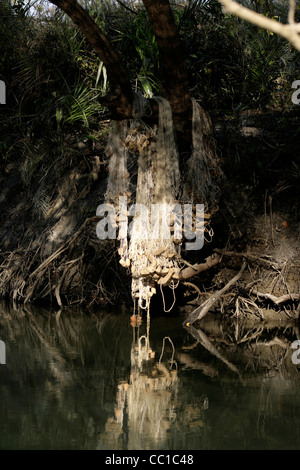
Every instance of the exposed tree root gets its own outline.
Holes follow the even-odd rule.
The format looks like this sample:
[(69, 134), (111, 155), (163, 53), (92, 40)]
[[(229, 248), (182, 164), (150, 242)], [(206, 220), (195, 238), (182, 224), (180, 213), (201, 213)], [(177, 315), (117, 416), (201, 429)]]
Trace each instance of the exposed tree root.
[(194, 284), (190, 282), (182, 282), (183, 285), (190, 287), (195, 290), (198, 294), (198, 299), (202, 294), (202, 293), (198, 287)]
[[(35, 300), (50, 299), (54, 298), (59, 306), (63, 307), (64, 299), (67, 304), (87, 302), (92, 303), (102, 300), (109, 301), (109, 294), (103, 285), (103, 278), (108, 266), (112, 264), (114, 255), (113, 246), (107, 254), (107, 246), (98, 247), (98, 251), (95, 255), (95, 266), (84, 257), (91, 251), (92, 241), (94, 234), (94, 223), (99, 217), (92, 217), (85, 220), (75, 234), (62, 243), (51, 255), (44, 259), (43, 254), (47, 242), (46, 237), (40, 236), (37, 242), (39, 248), (35, 250), (30, 243), (27, 249), (23, 250), (18, 249), (11, 252), (0, 253), (1, 262), (0, 283), (0, 293), (2, 297), (9, 296), (16, 302), (20, 302), (26, 304)], [(86, 274), (92, 270), (99, 271), (100, 276), (96, 285), (91, 284)], [(104, 267), (99, 269), (98, 264)]]
[(271, 267), (274, 269), (278, 269), (279, 267), (278, 263), (277, 263), (271, 259), (270, 258), (272, 257), (267, 255), (263, 256), (257, 256), (256, 254), (248, 253), (238, 253), (238, 252), (215, 249), (214, 251), (220, 255), (227, 257), (233, 258), (236, 257), (243, 258), (256, 263), (257, 264), (268, 265), (266, 266)]
[[(218, 259), (208, 258), (209, 262), (198, 265), (204, 270), (211, 266), (211, 261), (218, 263), (222, 262), (222, 269), (218, 271), (214, 279), (216, 284), (220, 283), (224, 285), (221, 289), (215, 292), (206, 292), (209, 298), (203, 302), (193, 311), (189, 315), (183, 324), (190, 325), (204, 318), (219, 301), (221, 314), (225, 311), (234, 317), (241, 318), (257, 317), (261, 320), (270, 319), (281, 319), (298, 320), (300, 312), (300, 305), (299, 283), (298, 266), (295, 260), (288, 260), (283, 263), (278, 261), (271, 256), (260, 253), (259, 256), (253, 253), (240, 253), (217, 249)], [(228, 273), (232, 272), (239, 257), (247, 260), (248, 269), (243, 276), (243, 281), (236, 286), (237, 281), (240, 280), (246, 266), (245, 262), (237, 275), (230, 279)], [(182, 271), (193, 275), (193, 265)], [(235, 285), (234, 291), (229, 290)]]
[(278, 306), (279, 305), (285, 303), (289, 301), (296, 301), (300, 300), (300, 294), (290, 294), (282, 295), (281, 297), (277, 297), (273, 295), (272, 294), (259, 292), (255, 290), (252, 290), (252, 294), (258, 296), (256, 297), (263, 298), (269, 300)]
[(236, 284), (239, 279), (241, 278), (242, 274), (246, 267), (246, 263), (244, 262), (241, 269), (237, 275), (233, 278), (220, 290), (214, 294), (207, 300), (190, 314), (185, 322), (185, 326), (188, 326), (196, 321), (199, 321), (204, 318), (217, 301), (219, 301), (222, 297), (232, 286)]

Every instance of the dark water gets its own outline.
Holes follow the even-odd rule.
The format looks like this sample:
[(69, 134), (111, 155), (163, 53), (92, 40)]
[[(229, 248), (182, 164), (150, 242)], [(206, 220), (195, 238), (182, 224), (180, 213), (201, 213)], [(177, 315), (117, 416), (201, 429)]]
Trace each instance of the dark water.
[(27, 311), (0, 305), (0, 338), (6, 346), (6, 364), (0, 364), (0, 449), (57, 449), (142, 450), (255, 449), (296, 449), (300, 447), (300, 381), (299, 366), (292, 363), (290, 343), (299, 337), (296, 325), (247, 325), (242, 322), (219, 324), (219, 319), (201, 324), (201, 330), (181, 328), (182, 318), (158, 317), (151, 319), (150, 333), (145, 319), (140, 327), (132, 327), (129, 320), (131, 313), (109, 313), (61, 312), (60, 316), (44, 309)]

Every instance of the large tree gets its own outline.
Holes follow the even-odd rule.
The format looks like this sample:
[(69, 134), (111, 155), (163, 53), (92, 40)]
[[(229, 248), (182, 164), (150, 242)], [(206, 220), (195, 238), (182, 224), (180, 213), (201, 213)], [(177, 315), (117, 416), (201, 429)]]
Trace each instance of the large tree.
[[(83, 7), (75, 0), (52, 0), (52, 2), (64, 11), (84, 34), (91, 44), (106, 68), (110, 85), (109, 93), (102, 99), (102, 104), (108, 108), (113, 122), (110, 140), (110, 175), (107, 192), (108, 202), (115, 202), (119, 197), (130, 194), (127, 173), (127, 156), (126, 143), (132, 136), (128, 131), (128, 122), (137, 116), (134, 102), (141, 100), (138, 108), (146, 111), (138, 117), (146, 124), (142, 132), (132, 145), (136, 144), (134, 155), (138, 155), (138, 177), (135, 192), (135, 200), (151, 211), (154, 204), (156, 208), (166, 204), (171, 212), (178, 202), (205, 203), (207, 208), (213, 209), (210, 204), (214, 186), (210, 170), (217, 171), (212, 138), (212, 126), (209, 118), (200, 105), (190, 96), (188, 70), (185, 54), (170, 4), (168, 0), (142, 0), (155, 36), (159, 53), (159, 59), (161, 87), (158, 97), (152, 97), (145, 106), (144, 99), (133, 94), (128, 71), (117, 52), (108, 39)], [(154, 284), (175, 286), (181, 279), (185, 279), (213, 265), (218, 257), (196, 266), (187, 272), (181, 269), (181, 252), (178, 246), (178, 231), (174, 229), (176, 220), (181, 219), (183, 214), (173, 214), (173, 229), (170, 215), (170, 230), (173, 234), (168, 240), (161, 221), (155, 223), (158, 230), (155, 241), (145, 236), (144, 225), (135, 214), (130, 243), (128, 243), (127, 234), (119, 235), (120, 242), (119, 251), (121, 265), (131, 267), (132, 279), (132, 296), (137, 297), (141, 307), (149, 307), (149, 301), (155, 290)], [(192, 219), (184, 218), (184, 233), (187, 238), (196, 234), (206, 231), (207, 219), (195, 225), (199, 217), (197, 212), (189, 214)], [(117, 220), (121, 220), (125, 213), (119, 211)], [(185, 230), (193, 225), (192, 233)], [(132, 129), (134, 136), (137, 129)], [(179, 244), (183, 243), (180, 236)]]
[[(178, 143), (186, 150), (191, 138), (191, 119), (192, 109), (189, 91), (189, 82), (187, 65), (183, 47), (181, 43), (173, 14), (168, 0), (142, 0), (145, 7), (155, 35), (159, 52), (160, 67), (162, 72), (162, 77), (160, 95), (169, 100), (172, 110), (175, 129), (179, 136)], [(132, 109), (133, 95), (128, 72), (119, 55), (108, 39), (88, 13), (76, 0), (52, 0), (53, 3), (66, 13), (83, 33), (91, 44), (106, 68), (110, 84), (110, 92), (102, 99), (102, 103), (108, 108), (113, 119), (120, 120), (132, 117)], [(154, 120), (157, 114), (157, 103), (151, 100), (152, 114)]]

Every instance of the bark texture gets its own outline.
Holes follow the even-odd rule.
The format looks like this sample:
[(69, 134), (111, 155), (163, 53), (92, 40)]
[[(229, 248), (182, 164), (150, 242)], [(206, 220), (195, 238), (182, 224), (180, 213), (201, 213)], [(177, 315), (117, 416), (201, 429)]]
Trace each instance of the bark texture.
[[(156, 38), (159, 50), (162, 87), (159, 94), (171, 102), (175, 130), (178, 137), (177, 141), (180, 153), (190, 150), (191, 138), (191, 128), (192, 108), (189, 90), (188, 70), (183, 47), (180, 40), (178, 31), (172, 11), (168, 0), (143, 0), (144, 4)], [(133, 93), (128, 72), (116, 50), (94, 21), (84, 9), (80, 6), (76, 0), (50, 0), (58, 7), (65, 12), (86, 37), (106, 67), (111, 87), (110, 93), (101, 99), (102, 104), (109, 109), (112, 119), (117, 120), (132, 118)], [(157, 120), (158, 114), (157, 102), (150, 100), (152, 112), (151, 121)]]
[(178, 144), (180, 153), (190, 148), (191, 138), (191, 129), (192, 107), (189, 90), (189, 81), (187, 64), (185, 56), (185, 52), (179, 36), (178, 29), (168, 0), (142, 0), (145, 7), (155, 35), (159, 51), (160, 65), (162, 73), (162, 87), (160, 94), (170, 102), (173, 114), (174, 124), (175, 129), (178, 136)]
[(112, 119), (119, 120), (132, 117), (132, 111), (133, 93), (131, 87), (129, 76), (126, 69), (123, 64), (119, 55), (115, 49), (110, 43), (108, 39), (102, 32), (98, 26), (86, 11), (78, 4), (76, 0), (51, 0), (51, 2), (63, 10), (83, 33), (86, 37), (106, 67), (111, 87), (111, 91), (102, 101), (103, 105), (108, 106)]

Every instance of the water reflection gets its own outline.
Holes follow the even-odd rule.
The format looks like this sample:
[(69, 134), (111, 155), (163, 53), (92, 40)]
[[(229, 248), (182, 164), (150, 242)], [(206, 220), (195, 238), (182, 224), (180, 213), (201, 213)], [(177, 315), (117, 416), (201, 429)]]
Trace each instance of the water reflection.
[(127, 324), (118, 321), (117, 315), (84, 315), (80, 311), (70, 314), (62, 311), (60, 318), (48, 310), (34, 309), (27, 311), (23, 309), (1, 308), (0, 327), (0, 337), (6, 342), (7, 364), (0, 369), (0, 419), (1, 427), (0, 448), (55, 448), (68, 449), (97, 448), (100, 434), (103, 430), (103, 424), (113, 411), (112, 394), (117, 381), (127, 377), (130, 364), (130, 345), (127, 338), (130, 331)]
[[(162, 349), (159, 361), (155, 360), (155, 352), (151, 349), (149, 333), (149, 317), (147, 323), (147, 334), (140, 335), (139, 327), (133, 326), (133, 340), (131, 350), (131, 368), (129, 382), (120, 382), (118, 386), (114, 418), (109, 418), (105, 427), (105, 432), (101, 437), (102, 444), (111, 449), (124, 449), (124, 438), (127, 442), (126, 448), (130, 450), (135, 449), (157, 449), (161, 444), (166, 442), (168, 432), (176, 420), (176, 408), (178, 408), (178, 380), (177, 365), (174, 359), (174, 345), (169, 337), (164, 337)], [(170, 361), (166, 363), (162, 362), (164, 354), (166, 339), (170, 342), (173, 349)]]
[(129, 314), (69, 312), (51, 312), (47, 309), (34, 309), (28, 310), (0, 305), (0, 338), (6, 344), (6, 365), (0, 365), (0, 449), (15, 449), (163, 449), (298, 448), (300, 444), (300, 394), (299, 367), (291, 362), (291, 343), (300, 336), (296, 324), (252, 324), (241, 322), (216, 322), (213, 316), (202, 323), (200, 328), (181, 328), (182, 320), (168, 317), (151, 319), (151, 327), (144, 318), (141, 325), (130, 326)]

